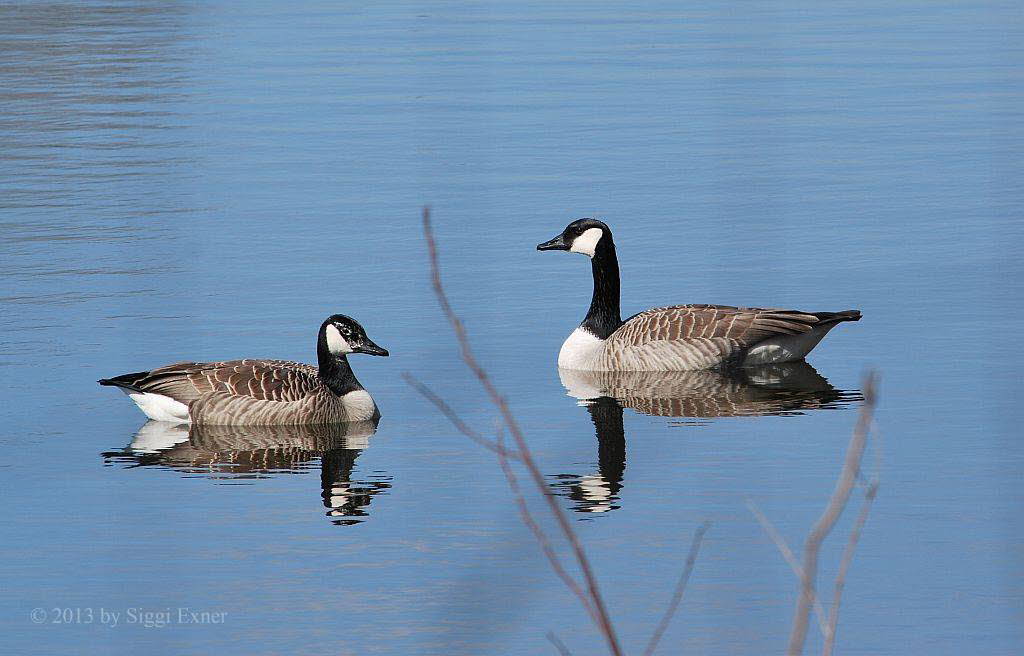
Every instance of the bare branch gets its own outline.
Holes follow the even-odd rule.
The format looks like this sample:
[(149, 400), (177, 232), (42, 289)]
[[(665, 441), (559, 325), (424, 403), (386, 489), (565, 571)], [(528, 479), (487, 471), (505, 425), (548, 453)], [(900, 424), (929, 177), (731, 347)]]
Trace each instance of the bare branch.
[(865, 401), (849, 443), (843, 467), (828, 505), (811, 530), (805, 542), (800, 594), (798, 599), (792, 626), (788, 650), (789, 656), (796, 656), (802, 653), (806, 637), (810, 609), (815, 596), (815, 584), (819, 554), (821, 545), (832, 529), (845, 508), (855, 484), (864, 450), (876, 400), (876, 375), (870, 372), (866, 377), (863, 385)]
[(462, 359), (476, 377), (494, 405), (499, 411), (503, 421), (515, 441), (520, 458), (537, 489), (543, 496), (562, 533), (570, 545), (583, 577), (597, 619), (597, 623), (613, 656), (621, 656), (622, 652), (611, 621), (604, 604), (594, 572), (578, 538), (568, 519), (549, 489), (526, 444), (525, 438), (506, 401), (494, 386), (486, 372), (477, 361), (473, 353), (463, 324), (450, 305), (441, 280), (437, 249), (432, 229), (429, 207), (423, 210), (423, 228), (428, 247), (433, 287), (443, 312), (454, 330), (461, 350)]
[(701, 544), (704, 535), (710, 526), (710, 522), (705, 521), (694, 534), (684, 568), (676, 587), (672, 598), (661, 620), (652, 635), (644, 652), (644, 656), (650, 656), (654, 653), (661, 638), (671, 621), (680, 603), (695, 563)]

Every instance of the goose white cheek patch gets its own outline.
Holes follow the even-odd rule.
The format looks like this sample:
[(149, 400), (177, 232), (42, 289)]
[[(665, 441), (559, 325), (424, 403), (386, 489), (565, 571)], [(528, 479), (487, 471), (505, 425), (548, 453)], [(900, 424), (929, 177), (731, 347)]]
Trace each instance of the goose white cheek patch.
[(329, 351), (334, 354), (344, 354), (351, 353), (352, 349), (346, 340), (342, 336), (337, 328), (333, 324), (329, 324), (326, 328), (326, 338)]
[(573, 241), (570, 251), (587, 255), (589, 257), (593, 257), (596, 251), (596, 247), (604, 232), (599, 228), (590, 228), (585, 231)]

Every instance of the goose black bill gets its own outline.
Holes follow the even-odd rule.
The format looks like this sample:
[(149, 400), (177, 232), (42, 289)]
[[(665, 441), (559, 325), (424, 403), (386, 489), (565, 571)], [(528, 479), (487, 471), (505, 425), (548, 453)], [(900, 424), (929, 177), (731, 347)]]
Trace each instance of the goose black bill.
[(385, 349), (379, 346), (367, 339), (364, 343), (354, 350), (354, 352), (371, 355), (380, 356), (389, 356), (389, 352)]
[(568, 250), (569, 246), (564, 239), (564, 235), (560, 234), (552, 239), (537, 245), (536, 249), (540, 251), (553, 250)]

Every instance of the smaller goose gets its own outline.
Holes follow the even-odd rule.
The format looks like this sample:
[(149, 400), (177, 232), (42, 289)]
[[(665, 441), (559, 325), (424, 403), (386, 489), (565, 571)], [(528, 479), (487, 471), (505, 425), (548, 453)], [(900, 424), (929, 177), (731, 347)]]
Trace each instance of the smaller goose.
[(860, 320), (861, 311), (821, 312), (695, 304), (653, 308), (622, 321), (620, 313), (620, 291), (619, 268), (611, 231), (604, 222), (588, 218), (572, 221), (558, 236), (537, 246), (538, 250), (562, 250), (584, 254), (591, 258), (594, 284), (591, 306), (584, 320), (562, 345), (558, 358), (559, 368), (598, 371), (689, 371), (722, 367), (773, 364), (801, 360), (839, 322)]
[(151, 370), (98, 380), (99, 384), (118, 387), (129, 396), (151, 420), (213, 425), (282, 425), (319, 424), (374, 420), (380, 417), (376, 404), (354, 375), (347, 359), (349, 353), (389, 356), (388, 352), (369, 339), (361, 325), (349, 316), (336, 314), (327, 318), (320, 327), (317, 342), (318, 367), (292, 361), (248, 359), (208, 363), (182, 362)]

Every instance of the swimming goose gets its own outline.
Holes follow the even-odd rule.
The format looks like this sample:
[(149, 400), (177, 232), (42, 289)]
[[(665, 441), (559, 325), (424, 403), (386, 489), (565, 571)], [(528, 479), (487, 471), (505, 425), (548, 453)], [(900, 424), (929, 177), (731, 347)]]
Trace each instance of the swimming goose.
[(371, 420), (379, 417), (378, 407), (354, 375), (347, 359), (349, 353), (389, 356), (388, 352), (371, 341), (360, 324), (348, 316), (336, 314), (327, 318), (320, 327), (317, 342), (318, 367), (292, 361), (248, 359), (208, 363), (184, 362), (98, 381), (102, 385), (116, 386), (128, 395), (148, 417), (154, 420), (216, 425), (278, 425), (321, 424)]
[(839, 322), (860, 320), (861, 311), (819, 312), (693, 304), (653, 308), (622, 321), (620, 317), (619, 269), (611, 231), (604, 222), (588, 218), (572, 221), (557, 237), (536, 246), (538, 250), (563, 250), (583, 254), (591, 258), (594, 283), (592, 302), (584, 320), (562, 345), (558, 358), (559, 368), (601, 371), (691, 371), (718, 367), (763, 365), (801, 360)]

